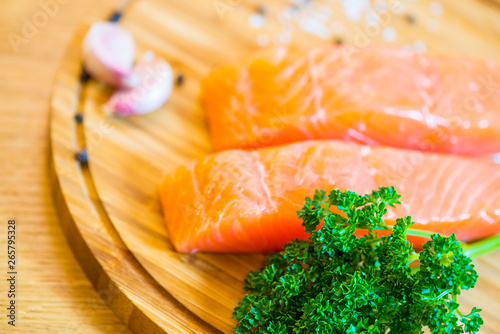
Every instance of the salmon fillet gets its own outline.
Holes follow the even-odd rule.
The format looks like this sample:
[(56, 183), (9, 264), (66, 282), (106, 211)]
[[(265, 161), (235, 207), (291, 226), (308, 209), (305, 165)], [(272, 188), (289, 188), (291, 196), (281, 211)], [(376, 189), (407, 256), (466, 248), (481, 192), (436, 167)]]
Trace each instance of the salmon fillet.
[(338, 46), (324, 45), (303, 50), (277, 47), (262, 50), (237, 66), (223, 66), (216, 69), (202, 82), (201, 98), (207, 113), (213, 144), (216, 149), (241, 148), (255, 148), (312, 139), (340, 139), (372, 146), (383, 145), (429, 151), (475, 155), (500, 152), (500, 65), (492, 60), (445, 56), (431, 56), (390, 48), (374, 47), (358, 50), (350, 46)]
[(500, 167), (489, 160), (384, 147), (372, 147), (332, 140), (326, 141), (309, 141), (251, 151), (239, 150), (228, 150), (213, 154), (179, 167), (175, 172), (166, 176), (160, 188), (160, 194), (164, 216), (172, 243), (178, 251), (189, 253), (200, 251), (241, 253), (279, 250), (287, 242), (293, 239), (307, 237), (296, 213), (304, 204), (306, 196), (312, 197), (316, 189), (329, 191), (336, 188), (366, 194), (379, 187), (393, 185), (402, 197), (401, 204), (387, 213), (386, 220), (391, 226), (396, 218), (410, 215), (416, 223), (415, 228), (446, 234), (456, 233), (458, 238), (465, 241), (473, 240), (500, 232)]

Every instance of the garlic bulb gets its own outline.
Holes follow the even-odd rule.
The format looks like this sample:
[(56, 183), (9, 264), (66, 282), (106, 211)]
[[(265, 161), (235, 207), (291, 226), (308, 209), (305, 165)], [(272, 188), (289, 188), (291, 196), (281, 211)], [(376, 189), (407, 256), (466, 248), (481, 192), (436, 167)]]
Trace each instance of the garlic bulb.
[(148, 61), (141, 62), (134, 66), (131, 74), (138, 79), (138, 84), (133, 87), (127, 87), (116, 90), (104, 107), (106, 111), (116, 115), (125, 116), (143, 114), (148, 113), (157, 109), (162, 106), (171, 94), (173, 82), (173, 75), (171, 67), (165, 60), (156, 58)]
[(93, 24), (86, 35), (83, 44), (83, 60), (86, 71), (95, 78), (106, 83), (117, 87), (133, 85), (137, 81), (130, 77), (135, 55), (135, 44), (131, 35), (125, 30), (117, 24), (112, 22), (99, 22)]

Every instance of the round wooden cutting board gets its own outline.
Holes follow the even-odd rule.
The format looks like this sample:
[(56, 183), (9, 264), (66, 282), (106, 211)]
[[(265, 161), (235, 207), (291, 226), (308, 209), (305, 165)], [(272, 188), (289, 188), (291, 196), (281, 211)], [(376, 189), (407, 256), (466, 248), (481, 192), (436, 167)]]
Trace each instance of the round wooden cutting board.
[[(94, 80), (81, 80), (81, 41), (88, 27), (84, 27), (75, 34), (54, 85), (50, 135), (54, 192), (62, 226), (75, 255), (102, 298), (133, 331), (140, 333), (195, 333), (230, 332), (236, 323), (231, 319), (232, 311), (244, 294), (243, 281), (249, 271), (257, 269), (264, 263), (265, 255), (199, 254), (191, 255), (177, 253), (170, 243), (159, 205), (157, 187), (164, 173), (194, 158), (202, 156), (212, 151), (204, 113), (198, 99), (200, 81), (218, 63), (237, 61), (263, 44), (286, 43), (305, 45), (319, 43), (349, 43), (360, 49), (369, 44), (388, 44), (418, 51), (491, 57), (500, 60), (500, 6), (494, 1), (394, 1), (389, 3), (387, 21), (379, 22), (379, 31), (366, 31), (373, 9), (383, 9), (383, 2), (377, 0), (356, 19), (361, 10), (346, 5), (347, 1), (323, 1), (312, 3), (297, 0), (291, 8), (288, 1), (279, 1), (260, 7), (256, 1), (228, 0), (192, 1), (180, 0), (136, 0), (126, 7), (120, 22), (135, 38), (139, 56), (149, 50), (169, 61), (176, 75), (183, 75), (184, 83), (175, 86), (171, 97), (161, 109), (147, 115), (123, 118), (103, 114), (102, 106), (112, 93), (112, 89)], [(462, 299), (464, 309), (475, 305), (483, 309), (484, 324), (482, 333), (496, 333), (500, 325), (500, 283), (500, 265), (498, 252), (475, 261), (480, 278), (476, 289), (466, 292)], [(75, 159), (75, 151), (87, 149), (88, 163), (79, 164)], [(83, 113), (83, 123), (76, 122), (75, 113)]]

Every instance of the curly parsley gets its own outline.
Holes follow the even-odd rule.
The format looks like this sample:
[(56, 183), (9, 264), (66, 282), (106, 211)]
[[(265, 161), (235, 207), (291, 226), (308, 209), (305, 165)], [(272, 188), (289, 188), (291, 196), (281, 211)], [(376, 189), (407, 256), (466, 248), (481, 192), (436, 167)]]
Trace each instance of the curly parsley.
[[(298, 213), (309, 236), (308, 240), (295, 240), (284, 246), (284, 251), (270, 255), (265, 266), (259, 271), (250, 272), (245, 282), (248, 293), (235, 309), (233, 315), (239, 322), (235, 329), (237, 333), (368, 333), (423, 333), (423, 328), (428, 327), (432, 333), (441, 334), (476, 333), (483, 322), (476, 307), (466, 316), (458, 310), (457, 296), (460, 292), (474, 287), (478, 276), (474, 267), (454, 235), (449, 237), (433, 234), (420, 253), (416, 253), (407, 239), (407, 235), (426, 235), (426, 232), (411, 230), (411, 217), (397, 219), (395, 226), (387, 226), (382, 218), (387, 211), (386, 207), (398, 205), (400, 196), (393, 187), (383, 187), (369, 195), (361, 196), (353, 192), (334, 190), (327, 196), (325, 191), (316, 191), (313, 199), (307, 198), (304, 207)], [(359, 238), (353, 233), (358, 229), (367, 229), (366, 235)], [(409, 264), (418, 259), (421, 265), (413, 268)], [(378, 230), (390, 231), (390, 235), (380, 236)]]

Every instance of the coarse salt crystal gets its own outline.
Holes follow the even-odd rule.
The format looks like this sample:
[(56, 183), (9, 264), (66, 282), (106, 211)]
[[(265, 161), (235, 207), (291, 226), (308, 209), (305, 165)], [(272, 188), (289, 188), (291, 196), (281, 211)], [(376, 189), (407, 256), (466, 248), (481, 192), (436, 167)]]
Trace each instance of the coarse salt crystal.
[(303, 31), (317, 36), (323, 39), (328, 39), (330, 36), (330, 31), (325, 25), (318, 21), (312, 18), (307, 17), (300, 19), (300, 26)]
[(269, 43), (269, 37), (266, 35), (262, 34), (257, 37), (257, 44), (262, 47), (267, 46)]
[(253, 14), (248, 17), (248, 23), (252, 28), (256, 29), (261, 28), (264, 26), (265, 22), (265, 17), (260, 14), (256, 14)]
[(416, 40), (413, 45), (414, 49), (415, 52), (422, 53), (426, 51), (426, 46), (424, 42), (420, 40)]
[(369, 9), (371, 4), (369, 0), (344, 0), (343, 2), (343, 6), (344, 16), (351, 21), (355, 22), (360, 20), (364, 12)]
[(386, 27), (383, 31), (382, 36), (383, 34), (383, 39), (387, 42), (393, 42), (395, 41), (397, 37), (397, 33), (395, 29), (392, 27)]
[(443, 13), (443, 7), (440, 2), (434, 1), (435, 2), (431, 2), (429, 6), (430, 6), (430, 11), (432, 15), (437, 16), (441, 16)]

